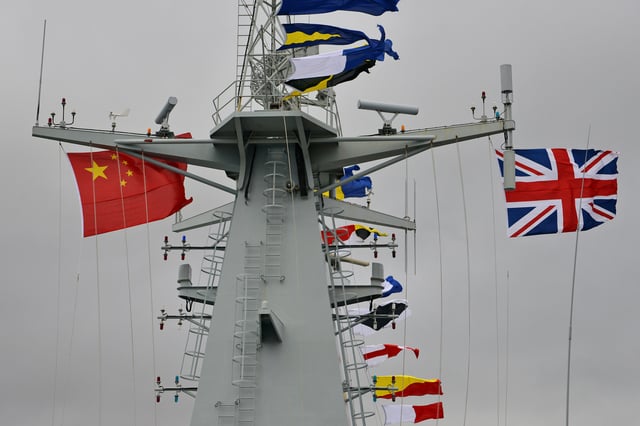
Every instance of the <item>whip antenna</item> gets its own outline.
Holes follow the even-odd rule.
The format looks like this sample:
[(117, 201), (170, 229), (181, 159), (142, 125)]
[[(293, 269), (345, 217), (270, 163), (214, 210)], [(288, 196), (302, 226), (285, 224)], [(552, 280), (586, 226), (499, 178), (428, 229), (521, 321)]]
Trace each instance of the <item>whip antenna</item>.
[(39, 78), (38, 93), (37, 106), (35, 126), (39, 126), (39, 118), (41, 98), (41, 94), (42, 80), (43, 71), (44, 53), (45, 47), (46, 27), (46, 23), (47, 23), (46, 19), (44, 21), (42, 43), (41, 56), (40, 73)]

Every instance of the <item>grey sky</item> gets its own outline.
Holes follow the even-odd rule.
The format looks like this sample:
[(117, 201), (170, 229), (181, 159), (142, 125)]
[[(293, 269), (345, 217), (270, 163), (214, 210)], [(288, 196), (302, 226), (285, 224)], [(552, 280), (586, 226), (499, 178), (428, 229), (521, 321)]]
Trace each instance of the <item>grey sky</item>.
[[(81, 127), (108, 128), (108, 112), (131, 108), (131, 116), (120, 121), (120, 130), (145, 131), (169, 95), (179, 98), (171, 119), (172, 129), (204, 137), (213, 125), (211, 100), (234, 79), (236, 2), (157, 1), (144, 4), (120, 1), (97, 3), (64, 0), (16, 2), (0, 16), (2, 68), (0, 112), (8, 132), (4, 139), (5, 166), (0, 170), (3, 199), (3, 253), (0, 264), (5, 277), (0, 295), (2, 385), (0, 407), (3, 425), (46, 425), (52, 422), (57, 332), (59, 336), (55, 424), (97, 424), (98, 394), (96, 259), (99, 265), (103, 376), (103, 424), (154, 424), (164, 425), (188, 423), (191, 403), (186, 395), (176, 407), (167, 395), (159, 405), (154, 405), (149, 279), (153, 287), (154, 316), (163, 305), (173, 312), (179, 305), (175, 294), (178, 254), (163, 263), (159, 247), (163, 236), (170, 233), (170, 219), (93, 239), (81, 239), (80, 209), (70, 168), (56, 143), (30, 137), (35, 118), (43, 18), (48, 20), (42, 99), (41, 124), (65, 96)], [(515, 147), (586, 147), (590, 127), (590, 147), (620, 151), (618, 215), (614, 221), (580, 235), (577, 260), (571, 399), (571, 425), (636, 424), (640, 397), (640, 313), (636, 307), (640, 294), (635, 268), (640, 229), (637, 223), (640, 152), (633, 131), (640, 91), (638, 50), (640, 6), (634, 1), (433, 1), (401, 0), (399, 13), (373, 17), (344, 13), (310, 20), (376, 33), (376, 23), (383, 24), (401, 59), (381, 61), (367, 74), (336, 89), (345, 135), (372, 133), (381, 125), (375, 113), (355, 109), (358, 98), (419, 106), (419, 116), (397, 118), (394, 124), (417, 128), (471, 121), (469, 106), (480, 106), (480, 92), (486, 89), (489, 107), (499, 102), (499, 64), (513, 64)], [(440, 352), (440, 280), (442, 275), (444, 311), (442, 361), (445, 413), (444, 426), (464, 423), (468, 322), (467, 269), (470, 273), (471, 365), (467, 425), (505, 425), (505, 400), (508, 425), (564, 424), (569, 306), (575, 234), (506, 239), (504, 201), (486, 139), (460, 144), (461, 183), (457, 147), (449, 146), (435, 152), (438, 203), (436, 207), (431, 152), (409, 161), (410, 181), (417, 181), (418, 272), (404, 276), (403, 261), (382, 253), (386, 271), (406, 284), (412, 315), (406, 322), (406, 344), (422, 348), (420, 360), (406, 359), (406, 374), (437, 377)], [(171, 325), (160, 335), (154, 322), (156, 370), (167, 383), (179, 370), (186, 331)], [(404, 165), (374, 174), (375, 195), (372, 208), (404, 216)], [(188, 181), (187, 192), (196, 200), (183, 211), (186, 217), (229, 201), (228, 195)], [(404, 342), (401, 330), (372, 337), (373, 342)], [(134, 325), (135, 399), (132, 376), (130, 323)], [(397, 373), (402, 364), (387, 362), (377, 372)], [(204, 243), (205, 230), (188, 234), (194, 244)], [(57, 315), (58, 275), (61, 295), (59, 329)], [(129, 281), (134, 305), (132, 320), (128, 303)], [(201, 171), (229, 185), (218, 172)], [(187, 258), (197, 270), (196, 255)], [(468, 224), (467, 241), (463, 197)], [(495, 147), (504, 141), (493, 137)]]

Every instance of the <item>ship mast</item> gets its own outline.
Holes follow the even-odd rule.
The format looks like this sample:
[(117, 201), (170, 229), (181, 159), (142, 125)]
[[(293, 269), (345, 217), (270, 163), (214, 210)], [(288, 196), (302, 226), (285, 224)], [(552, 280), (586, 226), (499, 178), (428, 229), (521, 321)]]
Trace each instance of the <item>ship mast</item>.
[[(128, 133), (79, 129), (67, 125), (33, 126), (33, 136), (121, 152), (168, 159), (225, 171), (236, 183), (228, 191), (236, 194), (233, 202), (173, 225), (176, 233), (217, 223), (224, 223), (221, 269), (213, 287), (198, 292), (183, 288), (182, 297), (197, 303), (213, 305), (211, 317), (201, 315), (200, 337), (207, 335), (201, 370), (189, 377), (200, 379), (190, 390), (196, 397), (191, 426), (230, 425), (262, 426), (319, 425), (365, 425), (369, 415), (360, 397), (374, 386), (364, 373), (356, 346), (364, 342), (353, 334), (353, 327), (364, 319), (348, 314), (347, 305), (380, 297), (382, 266), (374, 263), (371, 284), (357, 287), (339, 265), (346, 252), (321, 242), (319, 230), (332, 232), (338, 218), (413, 231), (416, 223), (319, 195), (333, 188), (344, 167), (380, 159), (375, 171), (435, 147), (495, 134), (509, 133), (516, 127), (511, 118), (485, 118), (476, 123), (362, 137), (341, 137), (331, 88), (312, 98), (302, 97), (283, 102), (287, 90), (283, 84), (287, 71), (289, 55), (275, 51), (283, 37), (275, 13), (278, 1), (238, 0), (238, 55), (236, 80), (214, 100), (214, 127), (206, 139), (172, 139), (171, 134), (137, 135)], [(309, 106), (323, 108), (322, 119), (300, 109)]]

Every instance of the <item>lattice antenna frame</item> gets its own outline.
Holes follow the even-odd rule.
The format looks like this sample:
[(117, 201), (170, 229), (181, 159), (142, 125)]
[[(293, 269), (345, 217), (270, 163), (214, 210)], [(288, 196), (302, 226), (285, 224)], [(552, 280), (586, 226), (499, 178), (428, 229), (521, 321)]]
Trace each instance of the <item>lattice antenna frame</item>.
[(264, 109), (274, 109), (280, 106), (283, 98), (286, 94), (283, 84), (289, 69), (289, 60), (291, 52), (276, 50), (284, 43), (285, 35), (280, 20), (276, 13), (279, 6), (279, 1), (261, 0), (238, 0), (237, 70), (236, 74), (237, 82), (236, 94), (238, 110), (244, 110), (248, 105), (242, 99), (252, 100)]
[(286, 35), (281, 21), (291, 22), (291, 16), (276, 16), (280, 0), (238, 0), (236, 67), (236, 79), (217, 96), (213, 100), (214, 111), (212, 115), (213, 122), (217, 125), (232, 111), (249, 111), (270, 109), (297, 110), (304, 108), (309, 112), (335, 129), (338, 134), (342, 134), (340, 118), (333, 88), (326, 89), (306, 95), (288, 98), (289, 90), (284, 83), (291, 67), (289, 59), (293, 56), (304, 56), (316, 54), (320, 51), (317, 46), (295, 49), (277, 50), (284, 42)]

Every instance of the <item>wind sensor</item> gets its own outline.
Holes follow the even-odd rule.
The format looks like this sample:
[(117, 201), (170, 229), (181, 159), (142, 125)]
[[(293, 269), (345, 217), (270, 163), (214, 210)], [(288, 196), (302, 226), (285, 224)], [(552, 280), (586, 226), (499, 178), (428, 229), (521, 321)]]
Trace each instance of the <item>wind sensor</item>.
[(116, 127), (116, 119), (119, 117), (126, 117), (130, 114), (130, 109), (128, 108), (122, 112), (118, 114), (111, 112), (109, 114), (109, 119), (111, 122), (112, 132), (114, 132)]

